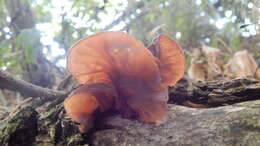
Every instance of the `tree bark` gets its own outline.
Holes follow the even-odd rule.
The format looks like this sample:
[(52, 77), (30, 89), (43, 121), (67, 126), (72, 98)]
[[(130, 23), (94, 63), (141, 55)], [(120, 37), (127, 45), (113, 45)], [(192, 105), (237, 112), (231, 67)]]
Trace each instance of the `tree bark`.
[(260, 84), (258, 80), (247, 78), (240, 78), (231, 80), (226, 81), (222, 81), (213, 83), (198, 82), (194, 83), (193, 84), (190, 88), (187, 88), (187, 82), (186, 85), (184, 80), (184, 85), (180, 85), (173, 87), (169, 88), (170, 99), (169, 103), (183, 104), (188, 101), (196, 104), (202, 105), (205, 107), (214, 107), (226, 105), (243, 102), (244, 101), (256, 100), (260, 100)]
[[(168, 105), (168, 118), (160, 124), (147, 124), (134, 120), (125, 119), (118, 115), (108, 115), (99, 116), (95, 122), (95, 126), (85, 134), (81, 134), (78, 131), (77, 125), (67, 118), (63, 106), (63, 98), (61, 97), (53, 101), (48, 103), (44, 106), (44, 109), (40, 111), (38, 110), (38, 113), (31, 106), (25, 106), (10, 115), (6, 119), (0, 122), (0, 145), (10, 145), (11, 146), (19, 145), (86, 145), (86, 144), (93, 145), (93, 146), (119, 146), (123, 145), (136, 146), (136, 145), (145, 146), (157, 146), (157, 145), (162, 145), (162, 146), (194, 145), (205, 146), (211, 145), (212, 146), (218, 145), (229, 146), (230, 145), (260, 145), (260, 100), (256, 100), (259, 99), (260, 88), (259, 88), (260, 83), (254, 80), (238, 79), (222, 83), (223, 86), (215, 86), (216, 84), (203, 84), (196, 85), (197, 86), (190, 90), (186, 90), (183, 89), (179, 91), (175, 89), (181, 89), (180, 87), (171, 88), (170, 97), (175, 97), (170, 100), (182, 98), (181, 95), (186, 98), (186, 100), (191, 101), (192, 98), (196, 101), (203, 97), (204, 99), (213, 99), (219, 96), (222, 102), (219, 102), (220, 100), (216, 100), (218, 104), (213, 104), (215, 107), (210, 108), (189, 108), (190, 107), (180, 106), (180, 105), (170, 104)], [(215, 93), (214, 90), (223, 90), (223, 92), (218, 92), (217, 96), (216, 94), (204, 94), (205, 92), (196, 92), (202, 89), (212, 89), (214, 87), (214, 90), (205, 90), (206, 93)], [(235, 103), (237, 104), (216, 107), (217, 105), (223, 105), (225, 101), (233, 101), (228, 104)], [(200, 104), (207, 103), (207, 106), (210, 106), (209, 103), (213, 103), (212, 100), (202, 100)], [(226, 92), (230, 93), (227, 97)], [(245, 100), (253, 100), (245, 102)], [(183, 99), (182, 103), (186, 101)], [(241, 102), (241, 103), (236, 103), (236, 102)]]
[(109, 129), (98, 131), (91, 136), (91, 143), (95, 146), (109, 146), (107, 145), (120, 146), (124, 145), (133, 146), (137, 145), (144, 146), (167, 146), (184, 145), (215, 146), (224, 145), (228, 146), (233, 145), (260, 145), (260, 116), (259, 118), (260, 110), (260, 100), (257, 101), (247, 102), (240, 104), (208, 109), (199, 109), (189, 108), (181, 106), (169, 105), (169, 110), (168, 119), (163, 123), (159, 125), (149, 124), (145, 124), (135, 121), (119, 118), (121, 117), (109, 117), (105, 123), (112, 129)]

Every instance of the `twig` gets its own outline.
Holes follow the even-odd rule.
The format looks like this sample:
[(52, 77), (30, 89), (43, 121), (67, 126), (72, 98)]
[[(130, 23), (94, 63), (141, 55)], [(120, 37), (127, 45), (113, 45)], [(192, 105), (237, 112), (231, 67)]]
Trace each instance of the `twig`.
[(4, 71), (0, 70), (0, 88), (7, 89), (19, 92), (25, 95), (36, 98), (37, 97), (45, 98), (47, 100), (51, 100), (55, 99), (59, 97), (62, 97), (67, 95), (67, 93), (46, 88), (40, 87), (25, 81), (12, 76), (12, 75)]
[(9, 107), (3, 106), (0, 105), (0, 112), (2, 110), (6, 111), (9, 111)]
[(72, 75), (68, 75), (64, 78), (66, 79), (63, 79), (59, 84), (58, 83), (57, 90), (61, 90), (65, 88), (66, 88), (66, 87), (70, 82), (72, 78)]
[(16, 106), (12, 112), (14, 113), (20, 109), (25, 105), (27, 105), (25, 104), (33, 100), (33, 99), (34, 98), (30, 97), (24, 100), (20, 103), (18, 103), (20, 104)]
[(131, 15), (136, 13), (136, 9), (140, 9), (144, 7), (144, 3), (142, 2), (137, 2), (134, 7), (129, 8), (129, 7), (126, 8), (122, 14), (111, 23), (106, 26), (103, 30), (108, 30), (112, 28), (118, 24), (122, 21), (126, 19), (127, 17), (131, 16)]
[(217, 40), (222, 44), (229, 54), (230, 55), (234, 54), (234, 52), (222, 39), (218, 37)]
[(135, 24), (136, 20), (138, 20), (139, 19), (147, 14), (148, 14), (149, 11), (144, 11), (139, 14), (133, 19), (129, 18), (132, 20), (127, 24), (125, 25), (127, 26), (125, 26), (118, 31), (123, 31), (130, 27), (131, 25)]

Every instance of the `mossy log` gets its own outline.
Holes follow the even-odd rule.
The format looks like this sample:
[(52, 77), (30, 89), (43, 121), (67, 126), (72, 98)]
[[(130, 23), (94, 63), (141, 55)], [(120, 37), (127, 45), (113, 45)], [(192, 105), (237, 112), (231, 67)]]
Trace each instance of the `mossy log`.
[[(240, 79), (227, 82), (220, 84), (223, 86), (214, 86), (211, 84), (203, 85), (203, 89), (215, 87), (213, 90), (203, 90), (204, 92), (196, 92), (202, 90), (199, 85), (190, 90), (174, 90), (180, 87), (172, 88), (170, 94), (171, 98), (170, 102), (176, 102), (173, 100), (180, 98), (185, 98), (190, 101), (196, 101), (196, 104), (206, 104), (209, 108), (192, 108), (174, 104), (169, 104), (168, 109), (168, 118), (163, 122), (159, 124), (148, 124), (139, 122), (135, 120), (124, 119), (117, 115), (103, 117), (99, 117), (95, 123), (95, 127), (85, 134), (78, 133), (77, 125), (67, 118), (63, 108), (62, 102), (65, 97), (60, 97), (53, 101), (45, 105), (42, 111), (37, 113), (34, 109), (29, 106), (24, 107), (12, 114), (0, 123), (0, 145), (11, 145), (9, 146), (22, 145), (67, 145), (74, 146), (72, 145), (117, 146), (125, 145), (134, 146), (138, 145), (143, 146), (152, 146), (163, 145), (167, 146), (176, 145), (213, 145), (253, 145), (260, 145), (260, 102), (259, 98), (260, 86), (259, 82), (247, 79)], [(216, 104), (212, 104), (215, 107), (210, 107), (212, 102), (213, 97), (220, 97), (221, 101)], [(216, 107), (218, 105), (223, 105), (227, 100), (229, 105)], [(217, 90), (223, 90), (217, 94), (213, 94)], [(229, 94), (226, 97), (227, 90)], [(195, 100), (197, 99), (205, 99), (203, 100)], [(180, 97), (181, 93), (183, 97)]]

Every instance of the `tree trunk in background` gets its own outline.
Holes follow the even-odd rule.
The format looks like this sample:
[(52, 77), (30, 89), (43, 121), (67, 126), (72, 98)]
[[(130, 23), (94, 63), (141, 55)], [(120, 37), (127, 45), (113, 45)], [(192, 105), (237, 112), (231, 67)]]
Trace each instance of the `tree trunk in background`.
[[(22, 50), (23, 54), (21, 58), (20, 57), (21, 66), (23, 73), (23, 77), (25, 80), (37, 85), (45, 87), (51, 87), (53, 84), (53, 77), (50, 71), (50, 69), (42, 53), (42, 47), (40, 41), (41, 40), (37, 40), (36, 44), (33, 49), (37, 49), (36, 52), (36, 63), (28, 63), (24, 61), (25, 59), (25, 49), (27, 48), (14, 48)], [(17, 36), (22, 30), (26, 29), (35, 28), (35, 22), (33, 13), (27, 0), (8, 0), (4, 1), (6, 2), (7, 9), (11, 18), (11, 24), (10, 26), (15, 36)]]

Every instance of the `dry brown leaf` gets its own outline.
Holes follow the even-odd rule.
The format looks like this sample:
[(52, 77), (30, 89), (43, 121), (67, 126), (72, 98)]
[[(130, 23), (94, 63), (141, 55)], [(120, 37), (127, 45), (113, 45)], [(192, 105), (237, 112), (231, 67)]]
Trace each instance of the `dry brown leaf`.
[(257, 69), (258, 67), (256, 62), (252, 55), (245, 50), (237, 52), (236, 52), (233, 57), (227, 64), (225, 67), (225, 72), (224, 72), (226, 79), (240, 78), (243, 77), (253, 77), (257, 79), (260, 79), (260, 71)]
[(223, 59), (219, 59), (222, 55), (221, 51), (219, 49), (206, 46), (202, 46), (202, 48), (198, 49), (196, 49), (193, 53), (193, 54), (190, 67), (188, 71), (188, 74), (191, 79), (205, 81), (212, 81), (218, 79), (219, 75), (220, 77), (223, 71)]

